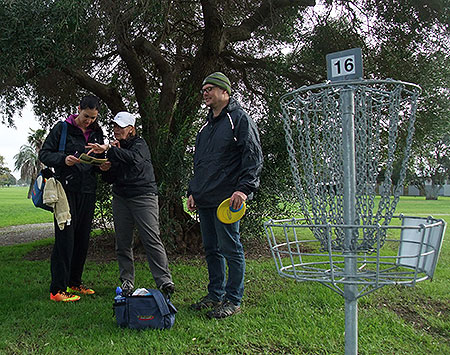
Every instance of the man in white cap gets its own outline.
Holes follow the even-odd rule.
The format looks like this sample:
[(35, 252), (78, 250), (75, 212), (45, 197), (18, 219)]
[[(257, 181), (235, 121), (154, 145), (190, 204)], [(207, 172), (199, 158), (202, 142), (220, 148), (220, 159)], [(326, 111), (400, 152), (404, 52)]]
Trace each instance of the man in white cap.
[[(187, 206), (190, 211), (198, 210), (203, 243), (209, 276), (208, 294), (190, 307), (196, 310), (211, 309), (206, 315), (211, 318), (224, 318), (241, 312), (240, 305), (244, 290), (245, 260), (239, 230), (239, 221), (229, 224), (222, 223), (217, 217), (217, 208), (224, 199), (230, 198), (230, 206), (237, 211), (259, 186), (259, 178), (263, 161), (259, 135), (256, 125), (235, 99), (230, 97), (231, 91), (230, 81), (222, 72), (215, 72), (206, 77), (202, 85), (201, 93), (206, 104), (210, 109), (205, 123), (198, 133), (195, 146), (194, 163), (194, 175), (189, 185)], [(226, 264), (228, 268), (228, 279), (226, 273)]]
[(134, 116), (127, 112), (120, 112), (113, 118), (115, 141), (110, 145), (97, 145), (93, 144), (89, 146), (93, 152), (98, 153), (106, 152), (107, 162), (101, 165), (100, 169), (104, 172), (102, 177), (106, 181), (113, 184), (113, 213), (116, 236), (116, 250), (119, 267), (119, 277), (122, 282), (122, 289), (125, 294), (131, 294), (134, 288), (135, 274), (133, 252), (132, 246), (133, 238), (133, 228), (136, 223), (140, 238), (145, 250), (150, 268), (156, 284), (159, 289), (166, 294), (170, 294), (174, 291), (174, 287), (168, 265), (168, 261), (165, 249), (160, 237), (159, 222), (159, 216), (158, 193), (149, 149), (144, 139), (136, 135), (135, 120)]
[(135, 127), (135, 122), (136, 122), (135, 118), (132, 114), (128, 112), (123, 111), (116, 114), (112, 122), (118, 125), (122, 128), (129, 126)]

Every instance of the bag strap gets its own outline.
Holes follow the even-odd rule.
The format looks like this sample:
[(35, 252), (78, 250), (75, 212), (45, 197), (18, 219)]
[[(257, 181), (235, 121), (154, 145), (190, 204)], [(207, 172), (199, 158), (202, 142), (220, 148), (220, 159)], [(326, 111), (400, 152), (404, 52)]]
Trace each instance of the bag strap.
[[(66, 143), (67, 137), (67, 130), (68, 124), (65, 120), (62, 123), (62, 129), (60, 138), (59, 143), (59, 147), (58, 151), (60, 152), (64, 152), (65, 150)], [(46, 167), (42, 169), (38, 176), (42, 174), (43, 178), (47, 179), (54, 176), (54, 172), (52, 169), (54, 168)]]
[(59, 143), (59, 152), (64, 152), (65, 150), (67, 134), (67, 125), (68, 125), (66, 121), (65, 121), (61, 124), (63, 124), (62, 129), (61, 135)]
[(170, 312), (169, 309), (167, 305), (166, 300), (162, 293), (158, 290), (154, 289), (150, 290), (150, 291), (155, 300), (162, 315), (164, 316), (171, 313)]

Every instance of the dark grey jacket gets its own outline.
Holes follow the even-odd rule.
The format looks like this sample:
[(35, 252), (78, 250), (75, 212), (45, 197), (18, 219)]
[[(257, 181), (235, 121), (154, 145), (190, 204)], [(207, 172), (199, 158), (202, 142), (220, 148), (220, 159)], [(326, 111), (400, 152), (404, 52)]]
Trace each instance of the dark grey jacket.
[(201, 208), (215, 208), (225, 199), (230, 197), (236, 191), (241, 191), (251, 198), (251, 194), (256, 191), (259, 186), (259, 177), (261, 172), (263, 160), (258, 130), (255, 123), (242, 108), (236, 100), (230, 97), (230, 102), (222, 111), (218, 117), (214, 118), (211, 109), (207, 117), (207, 122), (200, 130), (196, 139), (194, 159), (194, 175), (189, 184), (188, 195), (192, 194), (197, 206)]
[(121, 197), (128, 198), (149, 194), (157, 194), (157, 187), (149, 149), (144, 139), (140, 137), (134, 136), (129, 139), (120, 141), (121, 148), (111, 147), (107, 153), (107, 157), (112, 165), (110, 170), (102, 174), (103, 179), (107, 182), (113, 184), (113, 192)]

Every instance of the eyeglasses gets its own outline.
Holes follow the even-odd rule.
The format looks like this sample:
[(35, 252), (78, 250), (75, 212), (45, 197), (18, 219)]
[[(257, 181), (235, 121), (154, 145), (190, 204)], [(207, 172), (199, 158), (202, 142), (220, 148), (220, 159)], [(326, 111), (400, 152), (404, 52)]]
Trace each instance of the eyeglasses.
[(211, 92), (213, 88), (217, 87), (215, 86), (211, 86), (200, 90), (200, 92), (202, 95), (206, 92), (207, 93)]

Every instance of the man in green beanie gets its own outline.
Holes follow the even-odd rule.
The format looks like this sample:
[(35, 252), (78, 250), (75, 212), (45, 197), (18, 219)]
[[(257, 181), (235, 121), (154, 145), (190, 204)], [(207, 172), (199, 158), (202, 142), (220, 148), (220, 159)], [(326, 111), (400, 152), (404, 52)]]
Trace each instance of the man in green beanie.
[[(208, 318), (223, 318), (241, 312), (240, 304), (244, 291), (245, 259), (239, 231), (239, 221), (229, 224), (222, 223), (217, 217), (217, 208), (224, 199), (230, 198), (230, 207), (237, 211), (247, 199), (251, 199), (258, 187), (263, 160), (258, 130), (254, 122), (235, 99), (231, 97), (231, 82), (222, 72), (214, 72), (203, 80), (201, 92), (206, 105), (210, 108), (204, 125), (197, 134), (194, 158), (194, 174), (189, 185), (187, 206), (190, 211), (198, 210), (203, 243), (209, 276), (208, 294), (196, 303), (192, 304), (191, 308), (198, 310), (211, 309), (207, 313)], [(226, 266), (228, 266), (228, 279), (226, 273)]]
[(229, 80), (223, 73), (219, 72), (216, 72), (211, 74), (205, 78), (202, 84), (202, 88), (203, 87), (207, 84), (209, 84), (217, 86), (227, 91), (229, 96), (231, 95), (231, 84)]

